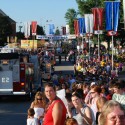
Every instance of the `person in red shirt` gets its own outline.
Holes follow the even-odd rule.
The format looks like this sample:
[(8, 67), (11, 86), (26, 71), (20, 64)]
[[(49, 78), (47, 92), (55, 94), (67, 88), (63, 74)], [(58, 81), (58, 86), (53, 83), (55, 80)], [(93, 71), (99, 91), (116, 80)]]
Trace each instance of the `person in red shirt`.
[(51, 84), (49, 83), (45, 85), (45, 94), (47, 98), (49, 101), (48, 105), (45, 112), (46, 112), (44, 116), (44, 120), (43, 125), (63, 125), (65, 124), (66, 116), (67, 111), (65, 106), (61, 99), (56, 96), (56, 92), (55, 87)]

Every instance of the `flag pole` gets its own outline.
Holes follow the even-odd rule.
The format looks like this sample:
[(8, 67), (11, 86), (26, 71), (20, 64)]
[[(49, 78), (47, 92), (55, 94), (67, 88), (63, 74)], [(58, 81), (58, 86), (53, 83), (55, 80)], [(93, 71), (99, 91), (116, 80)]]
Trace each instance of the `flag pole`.
[[(114, 68), (114, 57), (113, 54), (114, 56), (113, 52), (114, 44), (113, 42), (114, 38), (112, 33), (112, 72)], [(112, 29), (113, 27), (113, 1), (112, 3)]]
[(100, 62), (100, 50), (99, 37), (100, 37), (99, 34), (99, 23), (98, 26), (98, 58)]
[(90, 59), (90, 32), (88, 37), (89, 49), (89, 61)]

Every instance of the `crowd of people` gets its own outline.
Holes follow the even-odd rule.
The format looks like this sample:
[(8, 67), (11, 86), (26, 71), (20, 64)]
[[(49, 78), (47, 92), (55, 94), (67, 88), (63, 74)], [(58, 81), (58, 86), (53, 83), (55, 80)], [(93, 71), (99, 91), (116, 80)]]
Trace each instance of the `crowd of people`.
[[(74, 79), (72, 75), (66, 75), (65, 79), (61, 77), (61, 78), (63, 82), (57, 83), (61, 85), (57, 85), (51, 82), (46, 83), (44, 87), (44, 92), (39, 91), (36, 93), (34, 101), (32, 102), (30, 107), (28, 111), (27, 125), (111, 125), (109, 124), (116, 125), (125, 125), (125, 81), (116, 79), (110, 80), (109, 85), (108, 87), (106, 83), (102, 84), (99, 84), (95, 82), (93, 82), (90, 84), (86, 82), (82, 83), (77, 83), (75, 77)], [(65, 103), (62, 99), (57, 96), (57, 91), (61, 91), (59, 90), (65, 90), (65, 98), (67, 102)]]
[[(111, 59), (110, 55), (105, 54), (99, 58), (95, 57), (88, 59), (80, 58), (80, 54), (76, 59), (76, 63), (74, 66), (74, 74), (54, 74), (51, 78), (44, 86), (44, 91), (39, 91), (36, 93), (34, 101), (31, 104), (28, 110), (27, 125), (125, 125), (125, 80), (120, 80), (118, 76), (119, 72), (121, 72), (123, 68), (123, 64), (120, 62), (114, 62), (114, 68), (112, 71), (112, 66)], [(65, 93), (62, 93), (63, 99), (57, 95), (57, 91), (64, 90)]]

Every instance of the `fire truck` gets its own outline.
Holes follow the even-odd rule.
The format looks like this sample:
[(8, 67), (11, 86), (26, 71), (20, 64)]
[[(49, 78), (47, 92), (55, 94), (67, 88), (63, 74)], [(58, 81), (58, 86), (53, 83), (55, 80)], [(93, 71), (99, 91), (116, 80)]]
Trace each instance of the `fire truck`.
[(8, 52), (4, 52), (0, 51), (0, 96), (17, 95), (22, 95), (27, 98), (25, 99), (30, 99), (32, 94), (33, 80), (34, 73), (33, 68), (33, 64), (31, 63), (29, 63), (29, 59), (28, 55), (24, 54), (19, 54), (18, 52), (14, 52), (11, 48), (11, 51), (10, 48)]

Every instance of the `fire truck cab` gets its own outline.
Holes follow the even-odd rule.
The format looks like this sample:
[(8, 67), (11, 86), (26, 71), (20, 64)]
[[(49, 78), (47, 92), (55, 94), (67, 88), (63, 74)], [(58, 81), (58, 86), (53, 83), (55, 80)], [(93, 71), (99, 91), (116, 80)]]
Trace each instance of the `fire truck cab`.
[(34, 72), (33, 69), (33, 64), (28, 62), (28, 56), (26, 55), (20, 54), (16, 52), (12, 51), (8, 51), (8, 53), (3, 53), (1, 50), (0, 57), (0, 96), (15, 95), (24, 95), (24, 97), (29, 97), (26, 99), (30, 99), (32, 94), (32, 81)]

